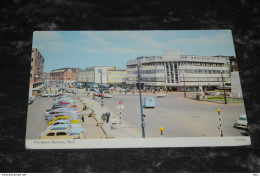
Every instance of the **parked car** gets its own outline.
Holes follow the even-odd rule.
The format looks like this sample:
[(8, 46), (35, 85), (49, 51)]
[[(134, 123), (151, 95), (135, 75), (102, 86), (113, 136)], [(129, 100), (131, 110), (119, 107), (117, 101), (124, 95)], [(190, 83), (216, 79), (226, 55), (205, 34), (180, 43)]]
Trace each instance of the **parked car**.
[(99, 91), (95, 91), (94, 94), (96, 96), (97, 96), (101, 93)]
[(104, 94), (104, 98), (112, 98), (112, 94)]
[(144, 107), (147, 108), (155, 108), (155, 99), (152, 97), (146, 97), (144, 100)]
[(54, 93), (50, 93), (50, 97), (55, 97), (57, 95)]
[(41, 96), (44, 97), (48, 97), (48, 95), (49, 97), (48, 92), (43, 92)]
[(76, 124), (58, 124), (54, 125), (55, 124), (48, 126), (45, 131), (48, 130), (63, 130), (75, 128), (81, 128), (82, 130), (82, 132), (84, 132), (84, 128), (82, 128), (82, 125)]
[(28, 104), (32, 104), (35, 100), (37, 98), (33, 97), (29, 97), (28, 100)]
[(55, 118), (51, 121), (47, 123), (49, 124), (47, 125), (52, 125), (55, 121), (60, 120), (70, 120), (72, 124), (73, 123), (76, 124), (80, 122), (82, 122), (82, 120), (78, 119), (77, 120), (73, 120), (70, 116), (60, 116)]
[(244, 129), (248, 129), (248, 123), (247, 119), (246, 114), (241, 114), (239, 117), (238, 121), (235, 123), (235, 127), (238, 128)]
[(61, 105), (56, 105), (51, 108), (51, 110), (53, 110), (59, 108), (68, 108), (72, 110), (77, 110), (77, 106), (76, 105), (66, 104), (59, 104)]
[(60, 114), (70, 114), (68, 115), (62, 115), (65, 116), (70, 116), (76, 114), (74, 115), (79, 115), (79, 112), (77, 111), (72, 110), (65, 108), (57, 108), (59, 109), (55, 109), (51, 111), (46, 112), (45, 115), (45, 119), (49, 119), (50, 117), (54, 117), (58, 115), (60, 116)]
[(58, 105), (63, 105), (61, 104), (65, 105), (65, 103), (70, 104), (75, 104), (73, 99), (69, 98), (64, 98), (56, 100), (53, 104), (53, 106)]
[(159, 92), (157, 95), (158, 98), (165, 97), (167, 95), (165, 93)]
[(79, 121), (71, 120), (73, 121), (69, 120), (57, 120), (51, 125), (49, 126), (54, 126), (62, 124), (71, 124), (73, 128), (74, 127), (82, 127), (82, 121), (77, 120)]
[(41, 133), (40, 139), (50, 139), (48, 140), (55, 139), (84, 139), (84, 134), (82, 133), (82, 129), (80, 128), (70, 128), (72, 129), (60, 130), (47, 130)]
[[(98, 97), (102, 97), (102, 94), (100, 93), (99, 92)], [(104, 98), (104, 94), (103, 92), (103, 96)]]
[(61, 112), (56, 114), (50, 115), (50, 116), (46, 118), (48, 122), (51, 121), (57, 117), (62, 116), (69, 116), (72, 118), (70, 119), (76, 120), (81, 118), (80, 114), (78, 114), (80, 113), (76, 111), (72, 111), (70, 112)]

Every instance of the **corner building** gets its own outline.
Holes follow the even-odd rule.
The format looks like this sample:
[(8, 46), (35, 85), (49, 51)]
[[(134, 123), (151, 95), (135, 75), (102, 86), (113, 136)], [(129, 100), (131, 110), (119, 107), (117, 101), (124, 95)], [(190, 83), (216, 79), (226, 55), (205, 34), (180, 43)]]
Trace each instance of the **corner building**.
[(29, 97), (36, 96), (39, 94), (44, 87), (44, 71), (43, 73), (44, 67), (44, 63), (45, 59), (44, 58), (37, 48), (32, 48), (31, 62), (30, 73)]
[(169, 90), (180, 91), (184, 91), (184, 83), (185, 85), (185, 91), (198, 91), (199, 87), (202, 86), (204, 90), (210, 90), (214, 89), (218, 86), (222, 86), (222, 74), (224, 83), (230, 83), (230, 61), (228, 56), (204, 56), (186, 55), (182, 55), (181, 51), (166, 51), (163, 56), (139, 57), (134, 60), (128, 61), (126, 65), (126, 84), (131, 85), (137, 84), (138, 80), (137, 75), (138, 74), (137, 67), (138, 63), (140, 63), (140, 68), (141, 82), (142, 88), (165, 88)]

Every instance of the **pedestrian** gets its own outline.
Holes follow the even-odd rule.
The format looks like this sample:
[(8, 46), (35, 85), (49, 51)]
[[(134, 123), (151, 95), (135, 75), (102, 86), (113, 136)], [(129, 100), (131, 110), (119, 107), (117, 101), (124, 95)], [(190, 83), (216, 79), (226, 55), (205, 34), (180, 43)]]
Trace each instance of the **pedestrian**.
[(106, 115), (106, 122), (109, 123), (110, 113), (111, 112), (107, 112)]

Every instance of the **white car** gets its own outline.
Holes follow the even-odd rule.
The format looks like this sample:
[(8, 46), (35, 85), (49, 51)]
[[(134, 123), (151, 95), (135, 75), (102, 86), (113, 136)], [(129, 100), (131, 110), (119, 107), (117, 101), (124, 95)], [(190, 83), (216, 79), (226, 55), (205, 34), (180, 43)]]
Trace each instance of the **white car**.
[(48, 126), (46, 130), (50, 130), (54, 129), (54, 127), (66, 126), (68, 129), (68, 127), (75, 128), (82, 128), (82, 122), (80, 122), (76, 124), (71, 123), (71, 120), (58, 120), (56, 121), (51, 125)]
[(47, 119), (49, 121), (53, 120), (55, 117), (62, 116), (71, 116), (73, 120), (74, 119), (80, 119), (80, 116), (79, 111), (75, 111), (64, 108), (60, 108), (50, 111), (46, 112), (45, 115), (45, 119)]
[(112, 94), (104, 94), (104, 98), (112, 98)]
[(246, 114), (241, 114), (238, 121), (235, 123), (236, 128), (248, 129), (246, 128), (248, 128), (248, 124)]
[(49, 96), (47, 92), (43, 92), (41, 96), (44, 97), (48, 97)]

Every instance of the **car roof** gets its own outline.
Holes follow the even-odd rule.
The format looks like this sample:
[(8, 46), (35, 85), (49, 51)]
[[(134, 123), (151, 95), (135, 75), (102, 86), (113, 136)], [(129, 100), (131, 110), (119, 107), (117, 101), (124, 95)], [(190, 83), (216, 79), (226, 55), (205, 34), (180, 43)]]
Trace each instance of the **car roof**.
[(60, 120), (56, 120), (54, 123), (62, 122), (63, 123), (70, 122), (70, 120), (64, 119)]
[(58, 125), (57, 125), (51, 128), (52, 130), (55, 129), (60, 129), (65, 128), (65, 129), (69, 127), (71, 125), (69, 124), (60, 124)]
[(245, 117), (246, 119), (246, 114), (241, 114), (240, 117)]

